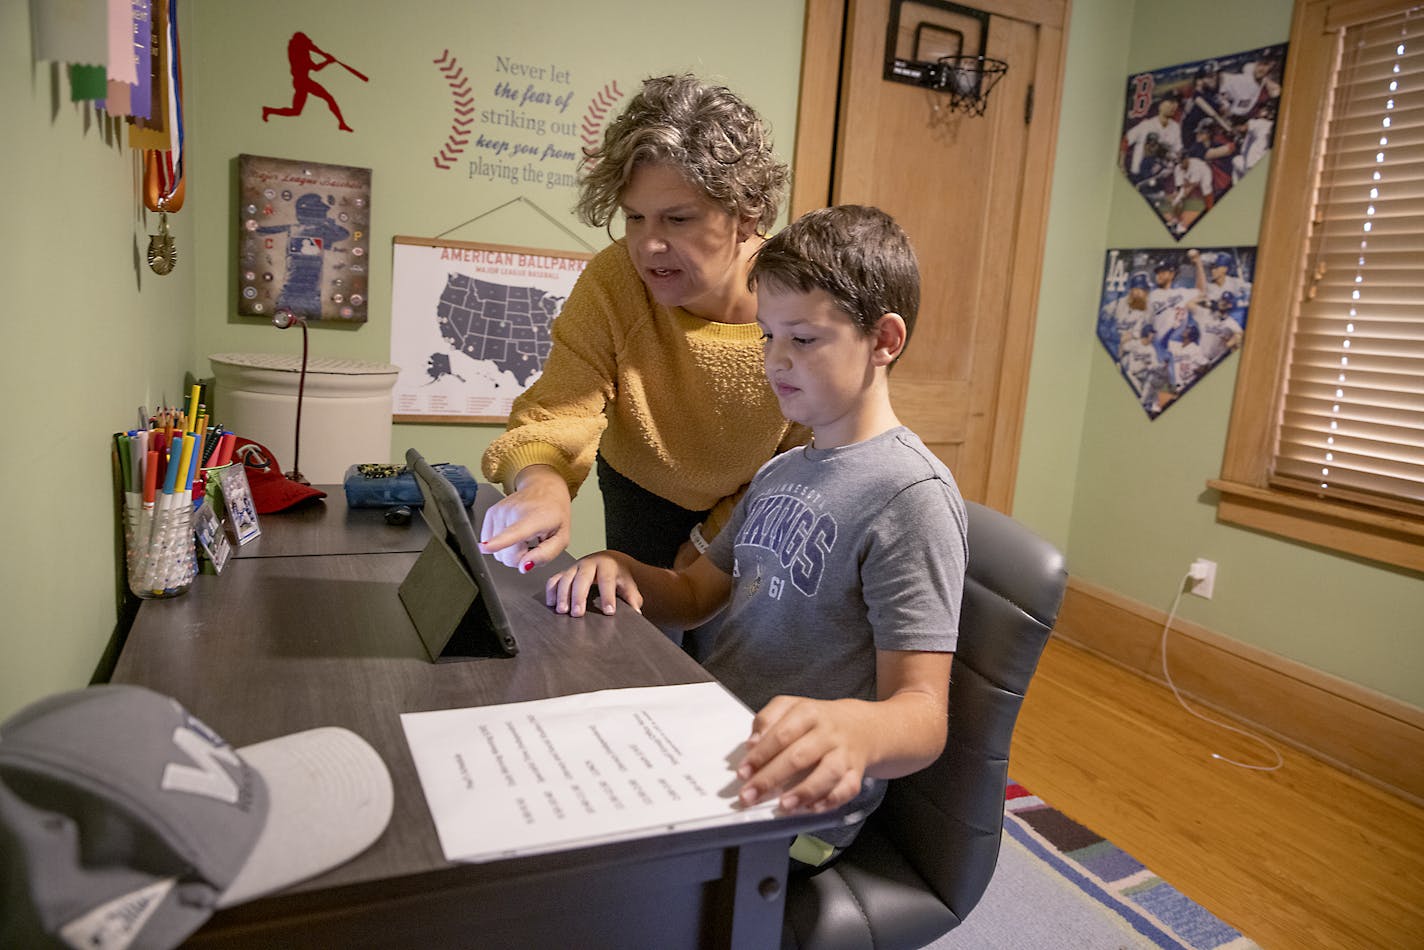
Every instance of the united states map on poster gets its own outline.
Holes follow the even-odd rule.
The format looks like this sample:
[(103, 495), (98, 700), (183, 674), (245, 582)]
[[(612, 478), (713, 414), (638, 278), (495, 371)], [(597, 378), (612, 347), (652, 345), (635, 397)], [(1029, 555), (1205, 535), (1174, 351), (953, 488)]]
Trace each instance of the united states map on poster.
[(398, 421), (504, 421), (514, 399), (539, 377), (552, 346), (551, 327), (589, 255), (469, 243), (397, 238), (393, 259), (391, 361), (401, 368), (393, 394), (393, 413)]
[[(535, 287), (496, 283), (458, 273), (451, 273), (438, 305), (438, 323), (442, 335), (454, 349), (475, 360), (489, 360), (500, 370), (511, 374), (521, 386), (526, 386), (541, 370), (551, 345), (550, 326), (564, 300)], [(438, 353), (439, 360), (426, 369), (432, 379), (439, 379), (441, 366), (448, 373), (448, 354)]]

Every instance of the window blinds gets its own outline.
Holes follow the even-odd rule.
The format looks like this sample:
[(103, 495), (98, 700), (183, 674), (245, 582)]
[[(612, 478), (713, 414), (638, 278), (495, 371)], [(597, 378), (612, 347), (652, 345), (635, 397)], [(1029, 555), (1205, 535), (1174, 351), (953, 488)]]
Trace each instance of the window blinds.
[(1404, 13), (1344, 30), (1317, 181), (1304, 275), (1287, 368), (1271, 483), (1277, 487), (1410, 513), (1424, 514), (1424, 9), (1424, 5)]

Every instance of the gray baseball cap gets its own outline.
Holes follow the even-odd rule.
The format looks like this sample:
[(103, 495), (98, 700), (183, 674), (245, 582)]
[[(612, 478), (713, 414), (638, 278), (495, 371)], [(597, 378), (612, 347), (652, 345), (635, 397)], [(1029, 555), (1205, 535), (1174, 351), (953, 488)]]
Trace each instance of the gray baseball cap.
[(336, 866), (361, 853), (383, 833), (392, 812), (393, 792), (387, 767), (371, 746), (349, 730), (326, 726), (235, 749), (170, 697), (134, 685), (104, 685), (58, 694), (29, 705), (0, 725), (0, 947), (170, 948), (180, 943), (216, 910), (269, 893)]

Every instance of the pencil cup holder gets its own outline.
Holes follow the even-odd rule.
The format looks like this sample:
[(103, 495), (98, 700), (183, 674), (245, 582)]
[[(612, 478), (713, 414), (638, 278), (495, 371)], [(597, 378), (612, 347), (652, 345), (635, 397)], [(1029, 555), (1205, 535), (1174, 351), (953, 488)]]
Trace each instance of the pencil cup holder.
[(127, 576), (130, 590), (139, 598), (152, 599), (178, 596), (188, 590), (197, 572), (191, 507), (178, 495), (160, 495), (152, 509), (128, 507), (125, 511), (125, 540)]

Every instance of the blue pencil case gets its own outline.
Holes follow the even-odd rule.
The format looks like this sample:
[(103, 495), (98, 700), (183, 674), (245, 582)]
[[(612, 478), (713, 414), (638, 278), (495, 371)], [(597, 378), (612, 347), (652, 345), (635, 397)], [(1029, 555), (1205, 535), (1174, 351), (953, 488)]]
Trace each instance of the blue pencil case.
[[(376, 464), (351, 465), (345, 472), (343, 483), (347, 504), (351, 508), (382, 508), (403, 505), (419, 507), (423, 504), (422, 496), (413, 474), (402, 465)], [(438, 463), (431, 466), (454, 485), (463, 504), (467, 507), (474, 502), (478, 483), (466, 466), (448, 463)]]

